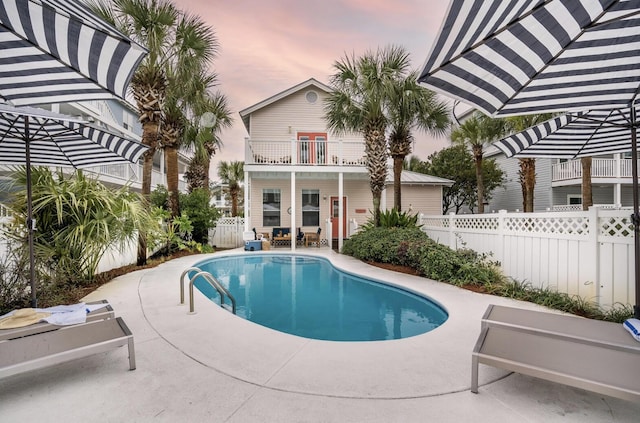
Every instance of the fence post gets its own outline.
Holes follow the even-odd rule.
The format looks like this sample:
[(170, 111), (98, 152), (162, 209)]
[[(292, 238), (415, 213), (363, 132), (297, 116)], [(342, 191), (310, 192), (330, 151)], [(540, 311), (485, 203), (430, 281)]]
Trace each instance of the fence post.
[(449, 247), (453, 250), (457, 250), (457, 241), (455, 235), (455, 216), (456, 216), (454, 212), (450, 212), (448, 216), (449, 230)]
[[(585, 266), (588, 270), (584, 278), (582, 279), (589, 296), (582, 295), (583, 298), (595, 297), (598, 304), (602, 305), (603, 301), (606, 302), (611, 299), (601, 298), (600, 294), (601, 288), (600, 284), (599, 265), (599, 244), (598, 240), (599, 230), (599, 208), (594, 206), (590, 206), (588, 212), (588, 221), (587, 256)], [(589, 284), (594, 285), (589, 289)], [(591, 266), (587, 265), (592, 262)]]
[(498, 218), (497, 239), (497, 246), (494, 253), (496, 260), (500, 262), (502, 268), (504, 271), (505, 250), (504, 246), (505, 240), (505, 221), (507, 217), (507, 210), (499, 210), (498, 214)]

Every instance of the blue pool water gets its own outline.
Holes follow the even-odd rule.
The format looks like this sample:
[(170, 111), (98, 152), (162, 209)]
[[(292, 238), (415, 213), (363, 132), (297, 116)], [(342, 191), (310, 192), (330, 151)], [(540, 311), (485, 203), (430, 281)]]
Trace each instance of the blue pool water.
[[(237, 315), (258, 324), (283, 332), (313, 339), (340, 341), (368, 341), (406, 338), (430, 331), (442, 324), (448, 317), (447, 313), (438, 305), (426, 298), (394, 287), (345, 273), (335, 268), (325, 259), (305, 256), (260, 254), (230, 256), (210, 259), (196, 264), (201, 270), (208, 271), (232, 293), (237, 303)], [(219, 294), (202, 278), (198, 278), (193, 284), (207, 297), (219, 304)]]

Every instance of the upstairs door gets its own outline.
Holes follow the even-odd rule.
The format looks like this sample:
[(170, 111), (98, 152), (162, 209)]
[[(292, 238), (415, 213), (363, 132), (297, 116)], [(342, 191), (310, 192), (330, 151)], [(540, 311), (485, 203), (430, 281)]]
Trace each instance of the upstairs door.
[[(339, 236), (338, 229), (339, 231), (339, 197), (331, 197), (331, 212), (332, 234), (332, 238), (336, 240)], [(342, 221), (343, 233), (343, 239), (347, 234), (347, 224), (346, 226), (347, 218), (347, 198), (343, 196), (343, 217)]]
[(327, 136), (326, 132), (298, 132), (297, 136), (298, 144), (298, 163), (303, 164), (326, 164)]

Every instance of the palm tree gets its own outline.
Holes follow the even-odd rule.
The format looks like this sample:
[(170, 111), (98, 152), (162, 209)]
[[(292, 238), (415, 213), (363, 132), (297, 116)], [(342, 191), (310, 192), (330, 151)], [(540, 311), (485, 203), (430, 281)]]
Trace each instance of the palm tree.
[(474, 112), (471, 117), (463, 122), (451, 132), (451, 138), (452, 142), (471, 148), (474, 160), (477, 185), (477, 191), (478, 213), (484, 213), (484, 187), (482, 167), (484, 145), (498, 139), (504, 135), (506, 130), (504, 119), (496, 119), (490, 118), (480, 112)]
[(233, 161), (228, 163), (222, 160), (218, 165), (218, 176), (223, 184), (228, 185), (228, 192), (231, 199), (231, 212), (232, 216), (237, 216), (238, 212), (238, 201), (241, 188), (240, 184), (244, 179), (244, 162), (240, 161)]
[(206, 96), (203, 102), (198, 104), (196, 108), (196, 117), (187, 128), (185, 139), (186, 144), (194, 149), (195, 153), (189, 164), (185, 177), (191, 190), (197, 187), (209, 189), (209, 170), (211, 160), (215, 153), (223, 145), (219, 134), (223, 129), (231, 127), (233, 121), (227, 98), (224, 94), (217, 92)]
[(176, 54), (167, 64), (166, 73), (168, 77), (167, 96), (163, 114), (161, 133), (162, 148), (165, 154), (165, 160), (167, 175), (168, 205), (172, 217), (180, 216), (178, 178), (178, 152), (184, 140), (183, 136), (187, 120), (186, 114), (194, 114), (194, 110), (200, 103), (204, 102), (210, 88), (214, 86), (217, 77), (214, 73), (209, 73), (207, 69), (216, 54), (219, 45), (212, 28), (206, 25), (199, 17), (182, 14), (176, 28), (175, 45)]
[(402, 80), (395, 81), (391, 88), (387, 107), (391, 129), (389, 137), (389, 151), (393, 161), (394, 183), (394, 208), (401, 211), (401, 175), (405, 157), (411, 154), (413, 139), (412, 131), (416, 129), (430, 133), (436, 136), (443, 135), (450, 125), (448, 105), (438, 100), (435, 93), (418, 85), (417, 80), (417, 72), (413, 71)]
[[(167, 64), (175, 55), (175, 39), (176, 27), (181, 14), (170, 0), (93, 0), (89, 5), (94, 11), (137, 42), (147, 47), (149, 52), (132, 77), (130, 87), (137, 105), (143, 132), (141, 141), (150, 148), (143, 156), (142, 186), (141, 193), (144, 201), (149, 202), (154, 155), (158, 147), (159, 131), (167, 87), (167, 77), (166, 72)], [(147, 257), (145, 233), (140, 231), (137, 265), (145, 265)]]
[(325, 116), (329, 128), (338, 134), (352, 131), (362, 133), (365, 141), (366, 162), (373, 199), (374, 225), (379, 226), (381, 194), (385, 186), (387, 170), (386, 166), (387, 154), (385, 135), (388, 123), (385, 109), (392, 81), (399, 80), (405, 76), (410, 63), (408, 54), (402, 47), (392, 46), (374, 52), (369, 51), (357, 59), (353, 56), (346, 56), (333, 64), (336, 72), (330, 77), (330, 84), (333, 89), (329, 96), (325, 105)]
[[(519, 176), (523, 197), (523, 212), (534, 212), (534, 192), (536, 180), (536, 174), (535, 172), (536, 162), (535, 158), (519, 158)], [(507, 124), (510, 130), (515, 133), (523, 131), (533, 126), (548, 120), (552, 114), (536, 114), (534, 115), (525, 115), (506, 118)]]

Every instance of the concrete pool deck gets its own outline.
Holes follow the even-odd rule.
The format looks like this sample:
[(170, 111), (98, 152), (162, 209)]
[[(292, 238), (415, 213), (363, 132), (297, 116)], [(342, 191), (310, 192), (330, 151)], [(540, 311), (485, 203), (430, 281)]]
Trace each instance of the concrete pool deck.
[[(182, 271), (204, 258), (228, 253), (185, 257), (165, 263), (155, 268), (132, 273), (118, 278), (89, 295), (86, 300), (107, 299), (133, 332), (135, 339), (137, 370), (128, 372), (126, 347), (68, 363), (0, 380), (0, 421), (34, 422), (71, 420), (89, 422), (203, 421), (222, 422), (406, 422), (410, 421), (469, 422), (523, 421), (528, 422), (638, 422), (640, 405), (487, 367), (480, 366), (480, 394), (470, 394), (471, 352), (480, 330), (480, 319), (489, 303), (539, 308), (532, 304), (476, 293), (421, 278), (383, 270), (335, 253), (327, 248), (309, 250), (302, 248), (297, 253), (328, 257), (336, 267), (379, 280), (385, 280), (426, 295), (443, 305), (450, 315), (446, 323), (432, 332), (402, 340), (352, 343), (311, 340), (277, 332), (234, 316), (195, 291), (195, 315), (188, 314), (188, 306), (179, 304), (179, 278)], [(188, 304), (188, 291), (185, 286), (185, 297)]]

